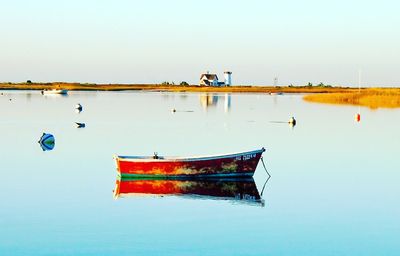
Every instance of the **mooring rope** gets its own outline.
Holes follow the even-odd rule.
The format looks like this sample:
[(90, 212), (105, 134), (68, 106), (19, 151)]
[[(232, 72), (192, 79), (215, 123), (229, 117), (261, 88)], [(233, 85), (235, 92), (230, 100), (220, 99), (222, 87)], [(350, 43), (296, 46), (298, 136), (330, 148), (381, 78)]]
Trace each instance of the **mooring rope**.
[(263, 160), (263, 158), (261, 155), (261, 160), (264, 168), (266, 172), (268, 175), (268, 177), (264, 184), (261, 192), (261, 196), (262, 196), (267, 183), (271, 177), (271, 176), (267, 169)]
[(271, 176), (267, 169), (263, 160), (263, 158), (261, 155), (261, 160), (264, 168), (269, 177), (271, 177)]

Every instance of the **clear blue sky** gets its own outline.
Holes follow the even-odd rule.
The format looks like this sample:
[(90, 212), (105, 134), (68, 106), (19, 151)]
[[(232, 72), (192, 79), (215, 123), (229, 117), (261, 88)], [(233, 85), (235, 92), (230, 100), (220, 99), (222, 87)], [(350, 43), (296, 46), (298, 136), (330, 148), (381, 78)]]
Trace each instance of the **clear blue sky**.
[(362, 69), (363, 85), (400, 86), (400, 3), (396, 1), (353, 1), (349, 0), (315, 1), (215, 0), (196, 1), (184, 0), (149, 0), (145, 1), (125, 0), (71, 0), (67, 1), (43, 0), (30, 1), (26, 0), (0, 1), (1, 6), (0, 25), (0, 81), (69, 81), (107, 83), (153, 83), (167, 81), (198, 83), (199, 74), (208, 70), (221, 75), (224, 70), (233, 70), (233, 82), (237, 84), (273, 84), (273, 77), (278, 76), (280, 85), (314, 83), (320, 82), (343, 85), (358, 85), (358, 70)]

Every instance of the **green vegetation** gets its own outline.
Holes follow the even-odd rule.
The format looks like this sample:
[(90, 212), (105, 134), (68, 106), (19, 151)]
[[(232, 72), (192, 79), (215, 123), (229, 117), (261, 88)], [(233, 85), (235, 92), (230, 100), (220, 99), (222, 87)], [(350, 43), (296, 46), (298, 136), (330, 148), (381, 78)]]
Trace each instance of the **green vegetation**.
[[(163, 86), (176, 86), (175, 82), (173, 81), (171, 82), (165, 81), (160, 84)], [(187, 82), (183, 81), (178, 85), (181, 86), (189, 86), (189, 84)]]
[(308, 82), (306, 86), (309, 87), (333, 87), (330, 85), (326, 85), (322, 82), (321, 82), (315, 86), (312, 84), (314, 83)]
[(165, 81), (161, 83), (161, 85), (168, 86), (174, 86), (175, 84), (172, 80), (172, 82)]

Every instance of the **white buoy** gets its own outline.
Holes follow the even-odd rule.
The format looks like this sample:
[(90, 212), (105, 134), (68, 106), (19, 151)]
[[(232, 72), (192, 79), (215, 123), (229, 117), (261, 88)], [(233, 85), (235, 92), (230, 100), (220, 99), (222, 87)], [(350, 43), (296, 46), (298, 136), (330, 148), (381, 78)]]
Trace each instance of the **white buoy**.
[(293, 117), (291, 117), (288, 122), (290, 125), (295, 126), (296, 124), (296, 119)]

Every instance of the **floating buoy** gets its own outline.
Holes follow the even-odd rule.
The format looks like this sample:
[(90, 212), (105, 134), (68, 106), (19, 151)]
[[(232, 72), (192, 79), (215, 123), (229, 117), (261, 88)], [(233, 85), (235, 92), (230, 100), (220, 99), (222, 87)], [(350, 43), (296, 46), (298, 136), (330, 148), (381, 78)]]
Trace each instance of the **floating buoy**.
[(79, 103), (77, 105), (76, 103), (75, 109), (76, 109), (79, 114), (83, 109), (82, 105)]
[(173, 112), (171, 113), (175, 113), (176, 111), (176, 109), (174, 107), (171, 111)]
[(83, 123), (75, 122), (76, 126), (76, 128), (85, 128), (85, 123)]
[(356, 122), (360, 122), (361, 118), (361, 117), (360, 113), (356, 113), (358, 114), (355, 114), (355, 120)]
[(40, 145), (43, 151), (50, 151), (54, 149), (55, 145), (55, 139), (53, 135), (51, 134), (45, 133), (44, 132), (38, 142)]
[(294, 117), (291, 117), (288, 122), (290, 125), (295, 126), (296, 125), (296, 121)]

